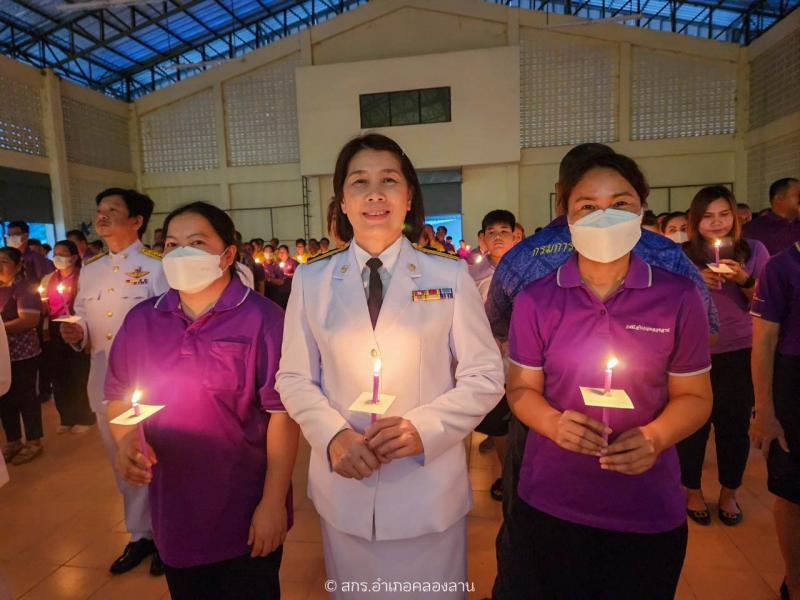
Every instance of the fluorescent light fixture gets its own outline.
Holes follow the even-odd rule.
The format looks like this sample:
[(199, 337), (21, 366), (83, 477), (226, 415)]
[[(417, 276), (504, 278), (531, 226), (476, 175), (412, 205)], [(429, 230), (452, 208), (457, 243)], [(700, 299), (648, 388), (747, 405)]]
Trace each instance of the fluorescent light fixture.
[(54, 8), (60, 12), (68, 12), (86, 10), (93, 10), (123, 6), (131, 6), (149, 4), (154, 0), (89, 0), (84, 2), (68, 3), (59, 4)]
[(646, 16), (638, 12), (633, 14), (619, 15), (602, 19), (583, 19), (579, 21), (553, 24), (549, 24), (544, 27), (546, 29), (555, 29), (577, 27), (610, 23), (621, 23), (632, 20), (640, 19)]

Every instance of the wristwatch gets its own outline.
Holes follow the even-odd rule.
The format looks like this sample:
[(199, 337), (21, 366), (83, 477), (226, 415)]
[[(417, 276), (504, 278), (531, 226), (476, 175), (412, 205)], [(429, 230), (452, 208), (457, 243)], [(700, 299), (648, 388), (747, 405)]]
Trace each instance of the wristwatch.
[(743, 284), (737, 284), (739, 288), (748, 289), (754, 287), (756, 283), (756, 279), (751, 275), (750, 275)]

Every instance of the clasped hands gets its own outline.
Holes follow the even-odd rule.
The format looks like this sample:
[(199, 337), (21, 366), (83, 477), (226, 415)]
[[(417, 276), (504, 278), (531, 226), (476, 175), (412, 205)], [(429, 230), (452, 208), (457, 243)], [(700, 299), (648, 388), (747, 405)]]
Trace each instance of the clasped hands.
[(344, 477), (360, 480), (370, 476), (383, 464), (387, 464), (393, 460), (417, 455), (424, 451), (422, 440), (415, 426), (408, 420), (398, 416), (393, 416), (380, 419), (368, 426), (363, 435), (351, 429), (342, 430), (330, 441), (328, 454), (333, 471)]
[(632, 475), (637, 475), (645, 472), (653, 466), (660, 452), (656, 442), (645, 427), (637, 427), (624, 432), (610, 444), (603, 438), (603, 433), (608, 434), (613, 431), (604, 424), (576, 411), (567, 410), (561, 413), (554, 414), (549, 437), (562, 448), (579, 453), (598, 457), (601, 469)]

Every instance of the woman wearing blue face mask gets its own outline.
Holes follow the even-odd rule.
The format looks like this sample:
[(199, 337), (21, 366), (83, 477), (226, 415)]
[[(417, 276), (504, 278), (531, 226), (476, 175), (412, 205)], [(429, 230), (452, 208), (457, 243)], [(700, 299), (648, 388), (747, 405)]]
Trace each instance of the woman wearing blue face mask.
[[(619, 154), (609, 153), (577, 162), (562, 174), (559, 185), (575, 252), (557, 271), (527, 286), (516, 296), (509, 334), (508, 402), (516, 417), (529, 428), (517, 492), (519, 500), (512, 503), (508, 547), (497, 559), (513, 585), (509, 598), (673, 598), (685, 554), (687, 531), (679, 464), (674, 445), (700, 427), (710, 413), (708, 324), (701, 298), (692, 281), (649, 265), (631, 252), (641, 236), (642, 205), (650, 190), (635, 161)], [(581, 387), (599, 390), (589, 397), (606, 400), (605, 388), (625, 390), (633, 405), (622, 409), (586, 405)], [(618, 360), (611, 385), (604, 371)]]
[(70, 432), (76, 434), (85, 433), (95, 421), (95, 416), (90, 407), (87, 392), (87, 386), (90, 364), (89, 354), (82, 352), (76, 352), (61, 336), (59, 319), (67, 319), (74, 314), (74, 301), (78, 288), (81, 266), (81, 261), (77, 246), (68, 239), (55, 243), (53, 263), (57, 269), (43, 278), (39, 288), (44, 310), (49, 317), (49, 335), (50, 343), (46, 346), (45, 358), (52, 377), (55, 403), (61, 419), (61, 423), (57, 430), (58, 435)]

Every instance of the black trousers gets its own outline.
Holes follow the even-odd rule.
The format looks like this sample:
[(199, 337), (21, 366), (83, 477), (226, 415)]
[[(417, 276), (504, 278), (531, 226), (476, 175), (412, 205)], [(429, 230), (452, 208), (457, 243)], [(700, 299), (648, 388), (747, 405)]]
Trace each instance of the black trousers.
[(788, 454), (781, 449), (777, 440), (773, 441), (769, 450), (767, 463), (768, 475), (768, 488), (771, 493), (783, 499), (800, 505), (800, 356), (791, 356), (776, 354), (773, 381), (773, 398), (776, 415), (784, 431), (789, 450)]
[(283, 550), (282, 545), (265, 557), (250, 558), (249, 554), (232, 559), (207, 565), (185, 568), (174, 568), (166, 565), (166, 577), (172, 600), (279, 600), (280, 596), (279, 572)]
[(673, 600), (685, 556), (688, 536), (686, 523), (671, 531), (657, 534), (642, 534), (611, 531), (579, 525), (558, 519), (533, 508), (518, 498), (509, 517), (509, 551), (498, 555), (498, 573), (503, 572), (504, 589), (493, 591), (493, 600), (628, 600)]
[(37, 440), (43, 437), (43, 431), (41, 405), (37, 397), (36, 390), (37, 371), (40, 356), (28, 359), (11, 362), (12, 379), (10, 389), (4, 396), (0, 397), (0, 415), (8, 443), (22, 440), (21, 417), (25, 430), (25, 437), (27, 441)]
[(748, 431), (754, 402), (754, 396), (750, 365), (751, 349), (741, 350), (712, 355), (711, 381), (713, 394), (713, 405), (711, 417), (698, 431), (676, 445), (680, 461), (683, 486), (692, 489), (699, 489), (706, 446), (712, 423), (714, 427), (719, 481), (723, 487), (734, 490), (740, 487), (745, 469), (750, 447)]
[(56, 407), (59, 413), (62, 425), (68, 426), (77, 425), (92, 425), (95, 421), (95, 416), (90, 407), (87, 391), (87, 387), (90, 364), (90, 358), (86, 353), (74, 351), (61, 337), (58, 323), (52, 323), (50, 327), (50, 340), (44, 355), (53, 384), (53, 391)]

